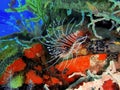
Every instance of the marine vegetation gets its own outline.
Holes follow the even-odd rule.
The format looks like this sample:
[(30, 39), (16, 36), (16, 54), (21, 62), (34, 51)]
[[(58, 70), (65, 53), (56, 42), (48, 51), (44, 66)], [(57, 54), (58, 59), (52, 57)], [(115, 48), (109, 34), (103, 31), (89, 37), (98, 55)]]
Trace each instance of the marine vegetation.
[(15, 2), (11, 1), (10, 8), (5, 10), (7, 12), (22, 12), (28, 10), (34, 13), (32, 14), (35, 14), (35, 17), (25, 20), (27, 21), (31, 21), (38, 22), (40, 19), (44, 19), (42, 20), (46, 21), (46, 16), (45, 18), (46, 14), (45, 15), (46, 11), (42, 9), (46, 9), (47, 5), (51, 2), (50, 0), (46, 1), (47, 0), (42, 1), (44, 0), (31, 0), (33, 1), (29, 0), (25, 0), (25, 4), (23, 5), (22, 6), (21, 0), (18, 0), (18, 7), (14, 8), (14, 4), (13, 3)]
[[(0, 39), (0, 90), (4, 89), (5, 90), (58, 90), (120, 90), (120, 28), (120, 0), (58, 0), (11, 0), (8, 4), (9, 8), (8, 7), (1, 11), (0, 12), (0, 26), (2, 26), (2, 30), (0, 33), (1, 36)], [(5, 33), (6, 31), (6, 35), (2, 35)]]

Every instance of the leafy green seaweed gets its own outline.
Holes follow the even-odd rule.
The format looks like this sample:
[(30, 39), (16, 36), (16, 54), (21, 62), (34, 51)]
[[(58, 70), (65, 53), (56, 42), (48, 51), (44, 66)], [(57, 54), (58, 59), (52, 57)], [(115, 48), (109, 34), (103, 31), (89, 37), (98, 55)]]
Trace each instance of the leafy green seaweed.
[[(32, 21), (37, 22), (41, 19), (44, 21), (46, 21), (45, 18), (46, 20), (45, 16), (46, 16), (45, 12), (46, 14), (46, 9), (45, 9), (51, 1), (52, 0), (50, 0), (46, 2), (45, 1), (47, 0), (25, 0), (25, 5), (20, 5), (22, 6), (18, 5), (18, 7), (14, 8), (15, 11), (20, 12), (29, 11), (33, 12), (34, 15), (35, 13), (35, 17), (25, 20), (28, 21)], [(8, 9), (4, 10), (7, 12), (15, 12), (10, 8)], [(20, 0), (17, 1), (20, 2)]]

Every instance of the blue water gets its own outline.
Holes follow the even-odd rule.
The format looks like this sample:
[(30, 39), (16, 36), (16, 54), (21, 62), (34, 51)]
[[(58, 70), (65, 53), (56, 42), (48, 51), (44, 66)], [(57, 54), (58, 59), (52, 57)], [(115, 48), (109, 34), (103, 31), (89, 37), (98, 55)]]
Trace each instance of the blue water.
[[(0, 37), (5, 36), (18, 32), (20, 32), (20, 28), (17, 26), (16, 25), (16, 20), (20, 20), (21, 18), (20, 14), (21, 14), (25, 17), (23, 18), (27, 18), (34, 17), (34, 16), (31, 12), (27, 11), (21, 13), (15, 12), (9, 13), (5, 12), (5, 9), (9, 8), (8, 3), (9, 5), (10, 0), (4, 0), (1, 2), (0, 9)], [(21, 0), (21, 3), (24, 4), (25, 4), (25, 0)], [(15, 2), (17, 3), (13, 6), (16, 7), (18, 6), (18, 2)]]

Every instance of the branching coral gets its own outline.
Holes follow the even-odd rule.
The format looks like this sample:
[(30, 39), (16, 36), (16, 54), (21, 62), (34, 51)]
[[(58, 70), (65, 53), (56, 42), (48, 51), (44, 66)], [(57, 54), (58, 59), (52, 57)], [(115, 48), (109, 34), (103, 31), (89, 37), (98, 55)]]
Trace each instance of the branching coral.
[[(98, 9), (97, 13), (95, 13), (89, 14), (89, 15), (91, 22), (92, 23), (88, 24), (88, 28), (91, 24), (92, 25), (92, 29), (95, 36), (99, 38), (103, 38), (98, 35), (97, 34), (96, 30), (95, 29), (95, 23), (98, 22), (105, 20), (110, 21), (111, 19), (112, 22), (116, 22), (116, 24), (112, 23), (114, 25), (111, 27), (114, 27), (119, 24), (120, 24), (119, 22), (120, 22), (119, 16), (115, 15), (118, 13), (120, 13), (120, 12), (119, 8), (118, 10), (114, 10), (115, 8), (115, 7), (119, 6), (119, 1), (115, 2), (117, 1), (111, 0), (110, 1), (114, 2), (113, 6), (111, 10), (112, 11), (107, 11), (107, 12), (103, 10), (102, 12), (98, 10), (100, 9), (98, 8), (96, 9)], [(98, 19), (94, 20), (92, 14), (93, 14), (97, 17), (100, 19)], [(95, 10), (93, 9), (92, 9), (93, 11)], [(101, 18), (99, 18), (99, 17), (100, 17)]]
[(115, 9), (117, 6), (120, 8), (120, 1), (118, 0), (107, 0), (113, 3), (113, 7), (112, 5), (111, 10)]
[(95, 23), (96, 23), (105, 19), (106, 18), (102, 18), (94, 20), (92, 16), (92, 14), (89, 14), (91, 15), (87, 15), (90, 17), (91, 23), (88, 24), (88, 29), (91, 25), (92, 27), (92, 28), (94, 35), (98, 38), (102, 39), (102, 37), (98, 35), (95, 29)]
[[(119, 17), (119, 11), (120, 13), (119, 6), (119, 1), (113, 0), (105, 0), (101, 2), (98, 0), (94, 2), (95, 1), (88, 1), (90, 0), (84, 1), (76, 1), (77, 3), (70, 1), (66, 1), (68, 0), (64, 1), (54, 2), (55, 3), (59, 6), (56, 6), (56, 8), (60, 8), (70, 10), (77, 11), (77, 12), (82, 14), (81, 21), (83, 25), (83, 21), (85, 17), (85, 15), (88, 15), (90, 18), (90, 23), (88, 25), (89, 29), (91, 24), (91, 26), (93, 31), (93, 32), (95, 36), (96, 37), (101, 39), (102, 37), (97, 34), (97, 31), (95, 27), (97, 22), (101, 22), (106, 20), (107, 21), (111, 21), (116, 23), (116, 25), (118, 25), (120, 20)], [(99, 19), (94, 19), (93, 17), (94, 15), (97, 18)], [(64, 5), (66, 6), (62, 6), (62, 3), (66, 4)], [(113, 23), (113, 26), (111, 27), (116, 27)], [(78, 25), (80, 25), (79, 23)]]
[[(113, 28), (117, 26), (115, 25), (118, 25), (120, 20), (119, 19), (116, 15), (116, 14), (120, 12), (120, 10), (113, 11), (115, 10), (113, 9), (110, 11), (106, 11), (102, 10), (104, 11), (99, 11), (99, 8), (97, 8), (91, 4), (89, 2), (88, 4), (88, 8), (90, 8), (92, 12), (91, 14), (91, 11), (88, 15), (90, 18), (91, 23), (88, 24), (88, 26), (89, 28), (91, 24), (94, 35), (98, 38), (103, 38), (101, 36), (97, 35), (97, 33), (95, 29), (95, 23), (106, 20), (109, 21), (111, 20), (113, 25), (112, 26), (110, 29), (114, 29)], [(93, 19), (93, 15), (97, 17), (99, 18), (95, 20)], [(116, 24), (113, 23), (116, 22)], [(119, 2), (119, 1), (118, 0), (118, 2)], [(116, 4), (116, 3), (115, 2), (115, 4)]]

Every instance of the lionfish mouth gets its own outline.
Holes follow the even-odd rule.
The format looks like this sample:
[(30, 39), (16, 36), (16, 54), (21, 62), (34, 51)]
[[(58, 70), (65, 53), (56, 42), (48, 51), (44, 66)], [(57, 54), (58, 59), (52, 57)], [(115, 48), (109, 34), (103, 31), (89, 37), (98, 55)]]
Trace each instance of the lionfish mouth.
[(72, 20), (65, 26), (64, 26), (62, 21), (62, 25), (59, 25), (56, 27), (53, 26), (51, 31), (49, 30), (47, 30), (47, 35), (43, 36), (42, 39), (46, 41), (45, 42), (41, 42), (47, 47), (48, 53), (49, 51), (50, 58), (47, 62), (47, 64), (50, 63), (52, 63), (52, 66), (63, 60), (66, 60), (77, 57), (80, 54), (78, 54), (80, 50), (83, 46), (83, 45), (86, 41), (88, 37), (87, 34), (84, 33), (85, 30), (74, 29), (76, 28), (75, 25), (75, 21), (74, 23), (70, 23), (72, 22)]

